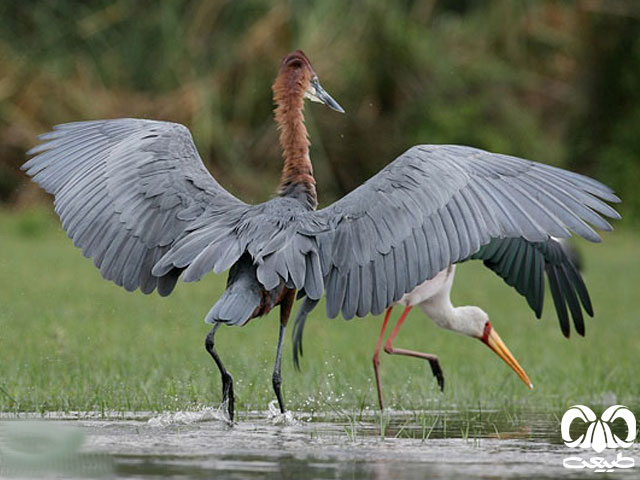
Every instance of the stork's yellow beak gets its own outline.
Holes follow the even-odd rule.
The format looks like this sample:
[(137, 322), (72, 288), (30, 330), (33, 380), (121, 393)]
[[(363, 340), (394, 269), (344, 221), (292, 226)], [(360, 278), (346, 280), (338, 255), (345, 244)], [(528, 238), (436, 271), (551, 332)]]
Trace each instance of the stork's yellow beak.
[(506, 363), (507, 363), (529, 388), (533, 390), (533, 385), (524, 370), (517, 361), (512, 354), (493, 327), (492, 328), (488, 321), (485, 330), (485, 335), (480, 339), (490, 348)]

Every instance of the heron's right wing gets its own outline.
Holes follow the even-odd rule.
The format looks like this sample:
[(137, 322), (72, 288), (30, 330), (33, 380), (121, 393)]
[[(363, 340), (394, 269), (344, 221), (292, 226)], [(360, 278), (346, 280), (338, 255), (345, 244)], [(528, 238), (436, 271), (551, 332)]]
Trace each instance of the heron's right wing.
[(507, 238), (505, 239), (494, 239), (469, 258), (483, 260), (484, 265), (492, 270), (525, 297), (529, 305), (539, 319), (542, 313), (544, 297), (544, 276), (546, 272), (555, 307), (563, 334), (568, 337), (570, 332), (569, 319), (567, 312), (568, 304), (577, 332), (584, 336), (585, 329), (582, 311), (583, 307), (589, 316), (593, 316), (593, 310), (588, 291), (580, 273), (558, 241), (551, 239), (545, 242), (530, 242), (522, 238)]
[(299, 232), (317, 242), (327, 298), (327, 314), (332, 318), (341, 313), (344, 318), (380, 313), (407, 293), (451, 264), (467, 259), (494, 238), (524, 238), (531, 242), (546, 242), (550, 236), (567, 237), (573, 232), (595, 243), (601, 239), (593, 227), (608, 231), (613, 228), (603, 217), (620, 218), (617, 212), (606, 203), (619, 201), (610, 188), (588, 177), (550, 166), (506, 155), (492, 153), (469, 147), (450, 145), (422, 145), (411, 148), (362, 185), (327, 208), (308, 214), (309, 225), (301, 225)]
[(221, 229), (228, 229), (248, 206), (222, 188), (203, 165), (188, 129), (182, 125), (166, 122), (137, 119), (116, 119), (71, 123), (56, 126), (53, 131), (39, 137), (45, 142), (28, 152), (36, 155), (22, 166), (38, 185), (55, 196), (55, 208), (62, 221), (63, 228), (87, 257), (93, 258), (103, 277), (131, 291), (139, 287), (146, 294), (157, 288), (162, 296), (172, 291), (183, 267), (175, 268), (159, 276), (151, 275), (152, 268), (194, 221), (207, 211), (211, 222), (220, 224)]

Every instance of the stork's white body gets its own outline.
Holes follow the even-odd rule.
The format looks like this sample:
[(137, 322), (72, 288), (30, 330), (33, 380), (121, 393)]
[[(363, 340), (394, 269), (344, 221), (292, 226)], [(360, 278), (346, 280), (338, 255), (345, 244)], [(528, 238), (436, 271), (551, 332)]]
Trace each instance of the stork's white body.
[(450, 265), (449, 267), (441, 271), (434, 277), (417, 286), (414, 290), (409, 293), (404, 295), (397, 303), (401, 305), (413, 307), (418, 306), (440, 327), (448, 329), (457, 330), (455, 323), (455, 310), (451, 302), (450, 295), (455, 273), (455, 265)]
[[(404, 295), (396, 304), (405, 306), (404, 311), (392, 333), (387, 340), (384, 349), (386, 353), (406, 355), (428, 360), (441, 388), (445, 385), (437, 355), (396, 348), (392, 346), (394, 339), (412, 307), (418, 306), (440, 327), (472, 337), (478, 338), (495, 352), (516, 372), (529, 388), (534, 388), (528, 377), (491, 325), (488, 314), (476, 306), (454, 307), (451, 301), (450, 294), (454, 278), (456, 265), (452, 264), (432, 278), (419, 285), (409, 293)], [(380, 405), (383, 409), (383, 403), (379, 371), (379, 350), (392, 307), (388, 309), (373, 359)]]
[(432, 278), (419, 285), (412, 291), (401, 298), (396, 304), (412, 307), (417, 306), (431, 318), (434, 323), (440, 327), (470, 336), (479, 338), (483, 335), (485, 325), (488, 320), (488, 315), (478, 307), (472, 306), (454, 307), (451, 301), (450, 294), (454, 278), (456, 265), (452, 264)]
[(455, 273), (455, 265), (450, 265), (449, 267), (441, 271), (434, 277), (417, 286), (414, 290), (404, 295), (396, 304), (407, 306), (419, 306), (430, 317), (439, 315), (445, 307), (453, 308), (450, 299), (450, 293)]

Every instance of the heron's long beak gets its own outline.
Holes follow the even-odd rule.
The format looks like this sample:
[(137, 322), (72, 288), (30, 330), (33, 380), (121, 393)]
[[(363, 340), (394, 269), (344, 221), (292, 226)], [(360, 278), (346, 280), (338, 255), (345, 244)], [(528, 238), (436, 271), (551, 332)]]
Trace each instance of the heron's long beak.
[(493, 327), (487, 321), (487, 327), (485, 327), (485, 335), (480, 339), (511, 367), (514, 371), (530, 389), (533, 389), (533, 385), (524, 370), (517, 361), (512, 354)]
[(315, 76), (311, 81), (309, 88), (305, 91), (305, 97), (312, 101), (325, 104), (328, 107), (341, 113), (345, 113), (342, 107), (323, 89), (318, 80)]

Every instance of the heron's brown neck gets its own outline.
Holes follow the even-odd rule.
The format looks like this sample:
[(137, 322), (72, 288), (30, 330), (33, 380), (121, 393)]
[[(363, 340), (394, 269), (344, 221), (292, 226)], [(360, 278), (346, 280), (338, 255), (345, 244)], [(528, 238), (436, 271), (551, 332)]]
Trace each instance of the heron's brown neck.
[(303, 114), (304, 104), (304, 92), (309, 80), (305, 78), (306, 72), (299, 70), (279, 75), (273, 87), (275, 102), (277, 106), (275, 113), (275, 119), (280, 132), (280, 144), (283, 151), (284, 164), (280, 184), (278, 188), (278, 195), (295, 197), (311, 208), (315, 209), (317, 205), (317, 198), (312, 166), (309, 155), (309, 148), (310, 144)]

